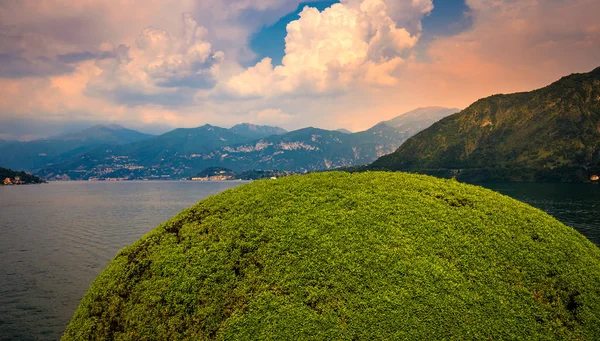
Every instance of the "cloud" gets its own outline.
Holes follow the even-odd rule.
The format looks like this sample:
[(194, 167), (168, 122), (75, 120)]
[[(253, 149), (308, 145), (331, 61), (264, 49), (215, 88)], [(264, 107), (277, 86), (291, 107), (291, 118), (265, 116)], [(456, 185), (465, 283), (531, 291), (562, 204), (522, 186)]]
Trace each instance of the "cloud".
[(55, 60), (41, 57), (30, 60), (17, 55), (5, 54), (0, 54), (0, 77), (11, 78), (38, 77), (69, 73), (74, 71), (74, 68)]
[[(270, 58), (265, 58), (254, 66), (228, 80), (224, 87), (224, 91), (240, 96), (250, 97), (257, 96), (271, 97), (286, 94), (318, 94), (341, 91), (362, 84), (374, 86), (389, 86), (395, 83), (392, 73), (396, 67), (402, 64), (412, 48), (417, 44), (420, 32), (420, 24), (415, 29), (415, 33), (409, 32), (407, 28), (399, 27), (390, 16), (388, 4), (383, 0), (365, 0), (361, 1), (344, 1), (320, 12), (316, 9), (307, 6), (300, 14), (300, 19), (290, 22), (287, 27), (285, 55), (280, 66), (274, 67)], [(431, 1), (412, 1), (420, 18), (431, 10)], [(430, 3), (424, 8), (423, 3)]]
[(428, 50), (429, 61), (415, 61), (406, 69), (402, 71), (401, 79), (412, 80), (410, 85), (414, 92), (427, 91), (453, 102), (452, 106), (464, 106), (479, 98), (502, 92), (506, 93), (531, 90), (548, 84), (565, 75), (575, 72), (588, 72), (600, 64), (600, 32), (593, 29), (597, 25), (597, 15), (600, 11), (600, 2), (593, 0), (513, 0), (505, 1), (483, 0), (467, 0), (473, 24), (471, 29), (455, 36), (441, 38), (432, 42)]
[(162, 103), (166, 105), (188, 104), (193, 98), (195, 93), (194, 88), (212, 88), (215, 84), (220, 69), (220, 65), (224, 58), (224, 53), (220, 51), (214, 51), (211, 43), (206, 40), (207, 29), (199, 25), (189, 13), (184, 13), (181, 18), (182, 22), (182, 35), (176, 36), (165, 30), (151, 27), (144, 28), (136, 39), (133, 47), (121, 45), (114, 50), (115, 58), (109, 60), (97, 61), (96, 65), (100, 70), (98, 75), (89, 81), (87, 92), (91, 95), (103, 95), (117, 102), (134, 105), (149, 103)]
[(586, 72), (600, 65), (600, 26), (597, 22), (600, 4), (597, 0), (467, 0), (471, 24), (466, 30), (430, 39), (424, 45), (421, 21), (432, 10), (431, 0), (347, 0), (322, 11), (305, 7), (299, 20), (290, 23), (287, 30), (285, 63), (277, 67), (268, 57), (247, 67), (253, 55), (247, 45), (249, 35), (297, 8), (299, 0), (140, 0), (116, 1), (23, 0), (3, 2), (0, 19), (0, 117), (26, 121), (47, 122), (54, 127), (64, 122), (113, 122), (140, 128), (149, 125), (191, 127), (209, 123), (224, 126), (245, 122), (280, 125), (287, 129), (314, 126), (333, 129), (342, 127), (357, 131), (420, 106), (465, 107), (479, 98), (496, 93), (532, 90), (573, 72)]

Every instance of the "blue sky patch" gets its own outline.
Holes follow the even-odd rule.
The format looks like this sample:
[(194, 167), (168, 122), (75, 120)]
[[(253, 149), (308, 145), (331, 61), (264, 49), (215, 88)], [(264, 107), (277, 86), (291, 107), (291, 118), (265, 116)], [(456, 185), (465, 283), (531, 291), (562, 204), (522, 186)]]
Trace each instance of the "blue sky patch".
[(281, 65), (282, 59), (284, 55), (286, 31), (287, 24), (292, 21), (299, 19), (299, 14), (305, 6), (316, 8), (320, 11), (322, 11), (336, 3), (340, 2), (337, 0), (324, 0), (318, 1), (300, 3), (297, 9), (281, 18), (276, 23), (269, 27), (265, 27), (251, 37), (250, 44), (251, 49), (257, 54), (256, 60), (249, 64), (254, 64), (266, 57), (270, 57), (273, 61), (273, 65)]
[(449, 36), (458, 34), (468, 29), (472, 26), (472, 22), (471, 18), (468, 14), (469, 9), (464, 0), (436, 0), (434, 3), (434, 8), (430, 15), (423, 18), (422, 22), (424, 38), (439, 36)]

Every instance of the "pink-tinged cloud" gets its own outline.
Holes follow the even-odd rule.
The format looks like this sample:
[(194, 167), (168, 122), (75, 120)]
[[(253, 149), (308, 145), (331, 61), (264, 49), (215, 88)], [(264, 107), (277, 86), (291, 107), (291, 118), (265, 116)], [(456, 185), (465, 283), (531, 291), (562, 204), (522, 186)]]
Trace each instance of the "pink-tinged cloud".
[[(467, 0), (473, 25), (468, 30), (453, 36), (443, 36), (427, 42), (421, 41), (421, 21), (432, 9), (430, 0), (346, 0), (321, 12), (313, 8), (305, 8), (300, 19), (288, 24), (284, 65), (276, 66), (268, 57), (249, 67), (242, 66), (252, 57), (247, 38), (262, 25), (274, 22), (282, 15), (294, 9), (300, 1), (252, 0), (111, 1), (23, 1), (10, 3), (0, 11), (0, 76), (0, 119), (42, 120), (59, 122), (68, 120), (115, 121), (137, 127), (160, 124), (171, 127), (200, 125), (206, 123), (228, 126), (241, 122), (278, 124), (288, 129), (312, 125), (327, 128), (365, 129), (376, 123), (421, 106), (465, 107), (477, 99), (494, 94), (529, 90), (543, 86), (569, 73), (588, 71), (600, 65), (600, 25), (596, 16), (600, 11), (600, 0)], [(265, 14), (249, 18), (248, 11)]]

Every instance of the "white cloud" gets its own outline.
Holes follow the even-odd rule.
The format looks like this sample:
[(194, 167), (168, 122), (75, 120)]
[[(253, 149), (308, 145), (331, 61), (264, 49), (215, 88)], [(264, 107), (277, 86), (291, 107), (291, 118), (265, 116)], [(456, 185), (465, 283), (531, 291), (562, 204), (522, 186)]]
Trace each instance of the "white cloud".
[[(357, 1), (349, 0), (332, 6), (321, 12), (314, 8), (306, 7), (300, 14), (300, 19), (290, 22), (287, 27), (285, 55), (281, 66), (273, 66), (270, 58), (266, 58), (254, 66), (228, 80), (224, 86), (225, 91), (240, 96), (263, 96), (268, 97), (291, 93), (298, 94), (318, 94), (343, 91), (360, 84), (381, 86), (394, 85), (393, 72), (404, 60), (418, 41), (420, 33), (420, 25), (413, 34), (407, 28), (399, 27), (389, 15), (388, 1), (380, 0), (367, 0)], [(431, 1), (412, 1), (417, 9), (417, 22), (431, 9)], [(428, 2), (430, 6), (422, 6)]]
[(172, 96), (174, 101), (185, 95), (191, 100), (196, 89), (213, 87), (216, 81), (220, 65), (224, 58), (224, 52), (214, 50), (211, 43), (206, 40), (207, 29), (199, 25), (189, 13), (183, 13), (182, 18), (183, 34), (176, 36), (165, 30), (151, 27), (144, 28), (136, 39), (134, 46), (128, 48), (122, 45), (118, 48), (117, 59), (100, 60), (96, 63), (100, 70), (98, 76), (90, 80), (88, 91), (92, 94), (100, 93), (109, 95), (118, 101), (126, 103), (130, 99), (134, 103), (141, 99), (151, 101), (147, 96), (159, 95)]

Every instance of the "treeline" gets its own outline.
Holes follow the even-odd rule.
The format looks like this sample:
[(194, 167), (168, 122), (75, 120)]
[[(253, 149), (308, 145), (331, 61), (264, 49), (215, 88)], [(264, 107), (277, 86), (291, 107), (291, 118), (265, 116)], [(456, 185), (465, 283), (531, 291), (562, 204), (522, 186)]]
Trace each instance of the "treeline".
[(208, 167), (200, 172), (194, 177), (201, 178), (208, 178), (217, 176), (221, 176), (230, 180), (258, 180), (263, 179), (278, 178), (287, 176), (297, 174), (297, 173), (289, 171), (273, 170), (250, 170), (239, 173), (237, 173), (230, 169), (222, 167)]
[(0, 184), (4, 184), (4, 183), (7, 178), (11, 180), (11, 182), (16, 182), (16, 179), (19, 178), (21, 183), (26, 184), (34, 184), (43, 183), (44, 181), (38, 177), (27, 173), (23, 171), (14, 171), (10, 169), (0, 167)]
[(275, 177), (278, 178), (296, 174), (296, 173), (288, 171), (270, 170), (251, 170), (240, 173), (238, 176), (240, 180), (254, 180), (267, 179)]

